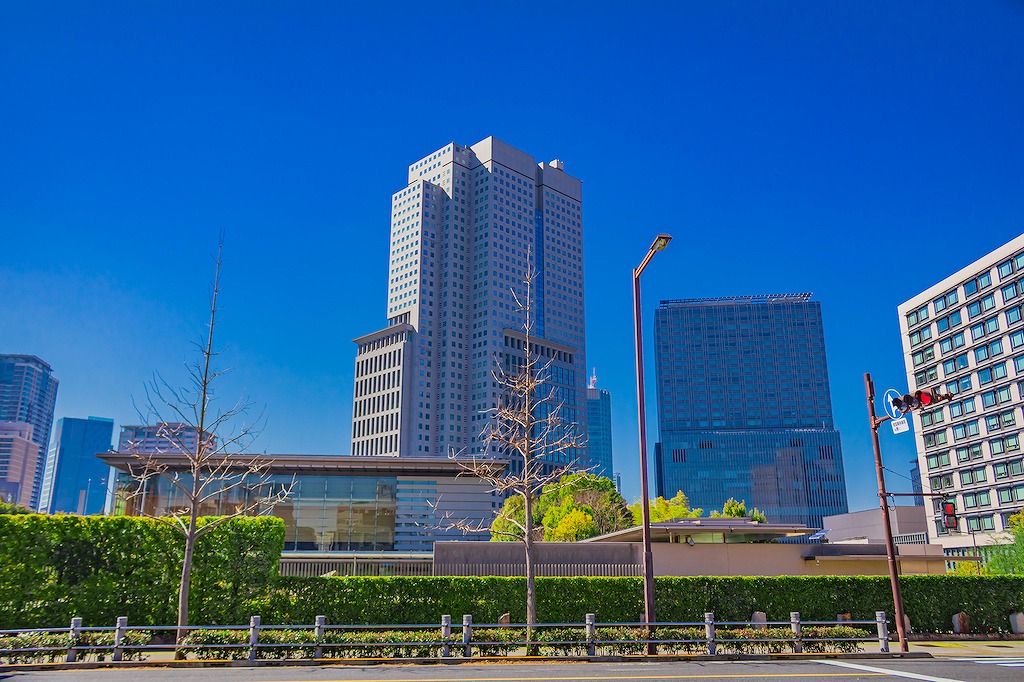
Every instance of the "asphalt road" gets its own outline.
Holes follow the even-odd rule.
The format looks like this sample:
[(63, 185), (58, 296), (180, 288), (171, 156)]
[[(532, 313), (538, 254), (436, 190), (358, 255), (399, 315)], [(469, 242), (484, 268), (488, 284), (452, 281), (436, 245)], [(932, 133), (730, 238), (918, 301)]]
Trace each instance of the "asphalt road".
[(834, 680), (845, 681), (889, 679), (894, 680), (908, 679), (935, 682), (1020, 682), (1024, 677), (1024, 657), (976, 657), (966, 660), (947, 658), (905, 660), (883, 659), (852, 660), (652, 662), (588, 663), (490, 663), (447, 665), (419, 665), (397, 664), (366, 666), (345, 665), (289, 667), (174, 669), (163, 668), (0, 673), (0, 680), (7, 682), (127, 682), (138, 680), (149, 682), (523, 682), (631, 682), (689, 680), (733, 682), (740, 680), (768, 680), (808, 682)]

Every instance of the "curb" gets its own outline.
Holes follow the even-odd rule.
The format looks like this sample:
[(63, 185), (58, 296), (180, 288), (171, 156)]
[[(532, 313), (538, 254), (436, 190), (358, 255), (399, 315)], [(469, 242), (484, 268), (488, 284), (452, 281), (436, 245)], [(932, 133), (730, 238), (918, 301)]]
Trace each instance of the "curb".
[(169, 668), (178, 669), (278, 667), (313, 667), (400, 665), (471, 665), (477, 663), (566, 662), (583, 663), (640, 662), (677, 662), (750, 661), (783, 661), (821, 659), (856, 660), (933, 659), (933, 654), (926, 652), (890, 653), (869, 653), (791, 653), (769, 654), (724, 654), (713, 656), (702, 654), (631, 655), (579, 657), (513, 656), (461, 658), (361, 658), (339, 659), (270, 659), (253, 661), (243, 660), (226, 660), (101, 661), (74, 663), (41, 663), (0, 665), (0, 673), (24, 671), (44, 671)]

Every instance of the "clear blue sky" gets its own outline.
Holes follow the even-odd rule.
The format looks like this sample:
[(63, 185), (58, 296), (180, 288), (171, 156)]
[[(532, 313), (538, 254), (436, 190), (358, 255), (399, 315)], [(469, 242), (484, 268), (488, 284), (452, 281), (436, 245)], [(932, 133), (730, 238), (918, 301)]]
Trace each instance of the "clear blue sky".
[[(61, 382), (56, 416), (106, 416), (120, 424), (136, 422), (132, 401), (155, 369), (177, 384), (191, 342), (200, 334), (218, 232), (226, 232), (221, 338), (235, 372), (222, 388), (226, 401), (244, 388), (265, 406), (269, 422), (258, 447), (271, 453), (345, 453), (349, 444), (354, 338), (385, 324), (390, 194), (404, 186), (408, 164), (452, 141), (469, 145), (491, 134), (545, 161), (559, 157), (584, 184), (588, 360), (613, 396), (615, 455), (628, 498), (639, 493), (629, 275), (658, 231), (676, 238), (648, 269), (643, 282), (648, 331), (658, 299), (810, 291), (822, 302), (836, 423), (841, 432), (852, 509), (876, 505), (862, 376), (871, 370), (879, 387), (905, 388), (896, 305), (1024, 231), (1024, 4), (1017, 2), (801, 2), (572, 3), (62, 2), (6, 0), (0, 11), (0, 352), (34, 353), (52, 364)], [(886, 464), (906, 475), (913, 452), (912, 438), (885, 433)]]

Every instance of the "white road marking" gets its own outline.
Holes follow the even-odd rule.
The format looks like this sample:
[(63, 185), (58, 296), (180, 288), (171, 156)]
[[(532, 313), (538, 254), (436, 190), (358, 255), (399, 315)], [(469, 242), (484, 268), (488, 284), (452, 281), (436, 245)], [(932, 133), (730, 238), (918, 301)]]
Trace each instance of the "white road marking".
[(912, 679), (921, 680), (928, 682), (964, 682), (956, 679), (931, 676), (914, 673), (849, 663), (842, 661), (820, 659), (814, 662), (818, 663), (853, 669), (862, 671)]

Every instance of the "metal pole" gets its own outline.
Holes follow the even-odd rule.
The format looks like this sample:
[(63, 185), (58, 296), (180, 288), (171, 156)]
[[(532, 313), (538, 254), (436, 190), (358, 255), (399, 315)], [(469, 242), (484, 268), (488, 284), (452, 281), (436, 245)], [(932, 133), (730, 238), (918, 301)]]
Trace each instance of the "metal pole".
[(900, 650), (904, 653), (908, 652), (908, 645), (906, 637), (904, 612), (900, 587), (889, 513), (887, 502), (888, 496), (886, 492), (878, 431), (879, 425), (889, 419), (888, 417), (880, 418), (876, 417), (874, 405), (874, 386), (869, 372), (864, 374), (869, 418), (869, 422), (871, 429), (881, 512), (885, 537), (889, 572), (895, 608), (896, 626), (900, 644)]
[[(643, 361), (640, 284), (640, 274), (655, 252), (651, 250), (640, 266), (633, 271), (634, 322), (635, 332), (637, 397), (638, 401), (638, 419), (642, 523), (644, 606), (644, 619), (647, 629), (647, 638), (652, 641), (655, 619), (653, 559), (650, 535), (650, 510), (649, 505), (645, 399)], [(656, 654), (656, 645), (649, 640), (647, 648), (649, 654)]]

